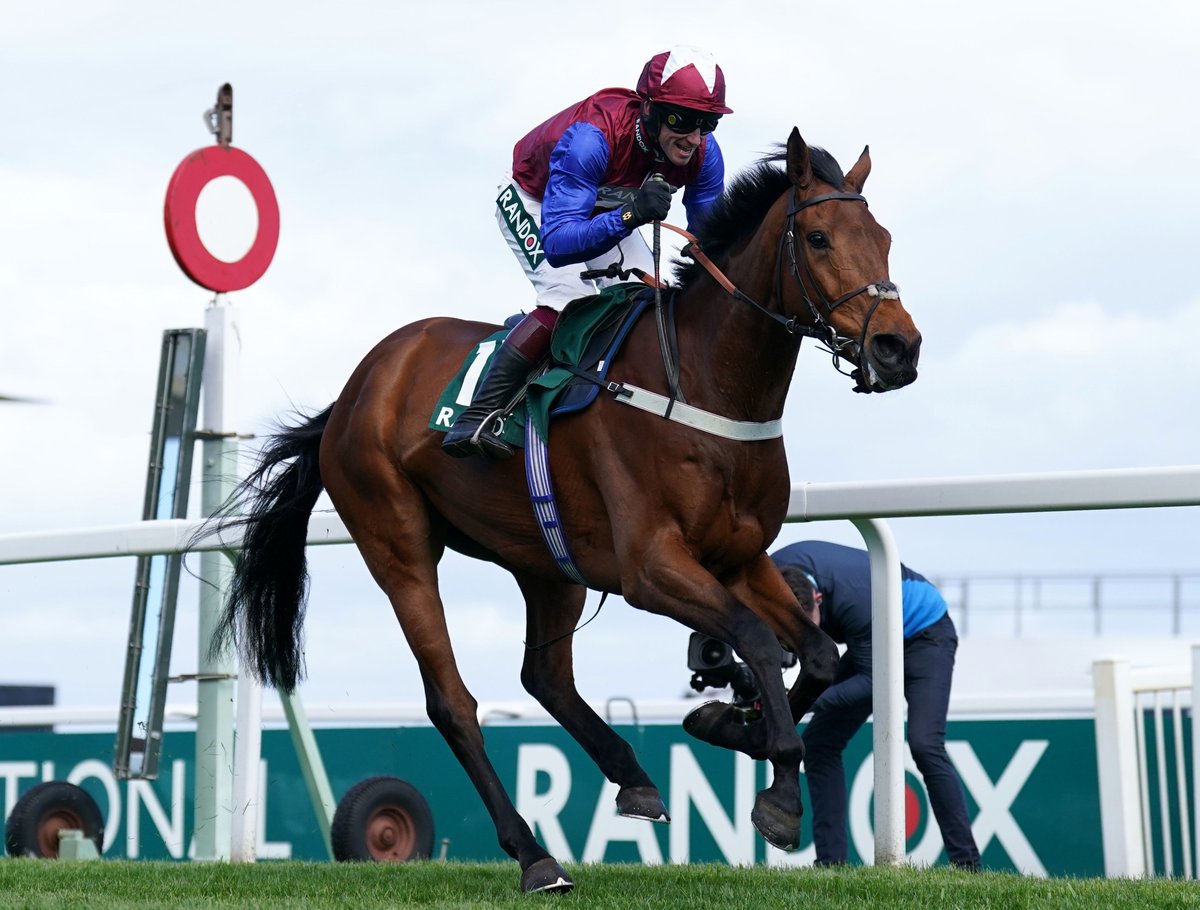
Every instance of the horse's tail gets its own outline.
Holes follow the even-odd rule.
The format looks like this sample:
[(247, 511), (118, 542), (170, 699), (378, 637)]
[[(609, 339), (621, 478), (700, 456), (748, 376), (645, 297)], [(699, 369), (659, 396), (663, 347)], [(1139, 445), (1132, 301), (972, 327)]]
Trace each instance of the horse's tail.
[(305, 544), (309, 519), (323, 485), (319, 468), (319, 446), (333, 405), (298, 426), (284, 426), (261, 451), (256, 469), (240, 484), (217, 520), (219, 527), (241, 527), (244, 533), (225, 609), (213, 635), (209, 650), (215, 654), (234, 641), (238, 644), (246, 666), (263, 682), (290, 693), (303, 673), (303, 624), (308, 578)]

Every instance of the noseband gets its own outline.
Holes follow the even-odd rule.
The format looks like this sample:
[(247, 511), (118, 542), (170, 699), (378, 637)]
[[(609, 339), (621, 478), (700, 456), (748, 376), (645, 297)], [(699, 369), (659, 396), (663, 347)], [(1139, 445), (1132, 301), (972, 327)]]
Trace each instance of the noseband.
[[(800, 323), (794, 317), (782, 321), (785, 328), (794, 334), (810, 337), (821, 343), (832, 356), (835, 369), (858, 380), (860, 390), (870, 391), (870, 383), (863, 357), (870, 321), (882, 300), (899, 300), (898, 286), (887, 280), (868, 283), (833, 300), (826, 296), (816, 281), (806, 256), (797, 255), (795, 236), (795, 216), (805, 208), (829, 201), (849, 201), (866, 203), (865, 197), (858, 193), (836, 192), (818, 195), (801, 201), (794, 187), (785, 226), (780, 238), (775, 288), (776, 296), (782, 306), (784, 258), (786, 252), (792, 277), (796, 280), (811, 319), (810, 323)], [(874, 298), (862, 323), (862, 329), (857, 339), (840, 334), (830, 322), (834, 309), (863, 293)], [(845, 355), (859, 366), (859, 376), (841, 369), (840, 360)], [(817, 300), (809, 296), (809, 286), (814, 290)]]

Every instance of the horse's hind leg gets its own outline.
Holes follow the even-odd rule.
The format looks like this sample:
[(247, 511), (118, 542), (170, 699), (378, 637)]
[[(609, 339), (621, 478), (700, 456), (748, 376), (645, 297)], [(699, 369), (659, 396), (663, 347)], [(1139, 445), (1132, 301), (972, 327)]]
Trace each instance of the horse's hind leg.
[(578, 693), (573, 674), (573, 631), (581, 615), (587, 591), (581, 586), (518, 574), (517, 580), (527, 603), (526, 651), (521, 677), (526, 689), (585, 750), (608, 780), (618, 785), (617, 805), (620, 815), (669, 823), (669, 814), (658, 790), (639, 763), (631, 746), (597, 715)]
[(364, 496), (338, 485), (330, 492), (375, 579), (387, 595), (419, 667), (425, 690), (428, 715), (468, 774), (494, 822), (501, 847), (518, 862), (522, 870), (521, 888), (524, 892), (570, 890), (574, 885), (556, 860), (536, 841), (527, 823), (518, 814), (487, 755), (477, 716), (477, 703), (466, 686), (456, 666), (437, 585), (436, 566), (441, 550), (439, 535), (431, 533), (428, 507), (421, 493), (394, 471), (374, 475), (371, 495)]

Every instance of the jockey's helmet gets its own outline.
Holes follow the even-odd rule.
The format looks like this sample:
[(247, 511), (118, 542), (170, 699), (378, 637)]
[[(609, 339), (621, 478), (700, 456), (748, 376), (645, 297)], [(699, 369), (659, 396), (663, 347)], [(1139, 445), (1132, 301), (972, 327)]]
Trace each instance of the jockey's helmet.
[(677, 46), (653, 56), (645, 65), (637, 84), (637, 94), (654, 105), (663, 104), (720, 115), (733, 112), (725, 103), (725, 79), (721, 68), (711, 54), (692, 46)]

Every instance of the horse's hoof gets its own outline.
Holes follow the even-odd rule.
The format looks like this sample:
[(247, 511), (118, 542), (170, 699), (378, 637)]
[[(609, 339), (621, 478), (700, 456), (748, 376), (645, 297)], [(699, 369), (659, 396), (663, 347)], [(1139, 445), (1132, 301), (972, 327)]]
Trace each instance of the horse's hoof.
[(521, 879), (521, 889), (523, 893), (566, 893), (572, 890), (574, 886), (573, 882), (555, 859), (548, 856), (534, 863), (524, 870)]
[(786, 811), (774, 804), (768, 795), (769, 791), (765, 790), (758, 793), (751, 815), (751, 821), (755, 827), (769, 843), (778, 848), (790, 852), (799, 848), (800, 824), (801, 814)]
[(682, 725), (686, 733), (703, 742), (729, 749), (743, 752), (757, 760), (766, 758), (765, 742), (766, 730), (765, 722), (759, 719), (747, 722), (747, 716), (745, 711), (730, 704), (718, 701), (712, 701), (693, 709), (685, 718)]
[(670, 823), (670, 816), (657, 788), (650, 786), (641, 787), (623, 787), (617, 794), (616, 801), (619, 814), (624, 817), (647, 820), (662, 823)]

